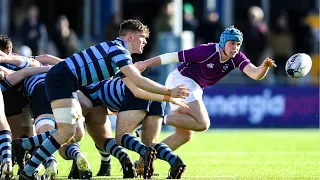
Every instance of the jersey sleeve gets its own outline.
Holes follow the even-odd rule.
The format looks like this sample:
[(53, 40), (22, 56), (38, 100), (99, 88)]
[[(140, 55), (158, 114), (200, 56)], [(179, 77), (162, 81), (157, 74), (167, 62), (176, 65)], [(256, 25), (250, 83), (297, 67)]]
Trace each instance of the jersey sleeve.
[(128, 50), (121, 46), (112, 46), (110, 49), (109, 54), (111, 57), (113, 62), (120, 68), (127, 65), (132, 64), (132, 58), (130, 52)]
[(193, 48), (187, 50), (183, 50), (179, 51), (178, 52), (179, 61), (181, 62), (188, 63), (192, 62), (193, 63), (197, 63), (202, 62), (210, 58), (215, 51), (215, 44), (211, 43), (207, 44), (203, 44)]
[(246, 68), (244, 67), (251, 63), (249, 59), (241, 52), (240, 51), (236, 57), (235, 56), (235, 61), (237, 62), (235, 62), (238, 68), (242, 71), (244, 70), (242, 69)]

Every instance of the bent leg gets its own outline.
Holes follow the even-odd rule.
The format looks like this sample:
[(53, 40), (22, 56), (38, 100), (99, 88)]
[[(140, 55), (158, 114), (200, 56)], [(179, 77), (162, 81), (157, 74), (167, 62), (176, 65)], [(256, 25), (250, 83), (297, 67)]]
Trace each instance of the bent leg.
[(180, 108), (169, 115), (167, 115), (166, 124), (174, 126), (180, 128), (197, 131), (203, 131), (207, 130), (210, 126), (210, 120), (207, 111), (203, 102), (199, 100), (194, 100), (196, 101), (190, 102), (188, 104), (189, 108)]

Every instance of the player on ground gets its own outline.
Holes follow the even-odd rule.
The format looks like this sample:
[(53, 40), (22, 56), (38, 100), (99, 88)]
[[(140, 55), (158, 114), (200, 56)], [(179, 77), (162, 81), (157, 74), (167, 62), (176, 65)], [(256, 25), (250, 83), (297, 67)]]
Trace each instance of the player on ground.
[(222, 78), (235, 68), (238, 68), (251, 78), (255, 80), (260, 80), (265, 77), (270, 67), (276, 67), (276, 65), (272, 59), (266, 58), (261, 65), (257, 67), (251, 63), (249, 59), (240, 51), (239, 51), (243, 41), (243, 36), (240, 30), (232, 26), (225, 29), (221, 35), (219, 43), (212, 43), (204, 44), (188, 50), (183, 50), (176, 52), (163, 54), (145, 61), (141, 61), (135, 64), (140, 70), (155, 65), (170, 64), (168, 63), (183, 62), (174, 71), (170, 73), (166, 81), (166, 86), (169, 88), (182, 83), (186, 85), (186, 87), (190, 88), (190, 96), (186, 98), (189, 107), (185, 108), (170, 104), (172, 112), (170, 115), (165, 116), (164, 121), (165, 124), (175, 126), (176, 130), (175, 133), (163, 140), (171, 149), (175, 150), (186, 142), (190, 141), (193, 135), (193, 131), (204, 131), (208, 129), (210, 125), (210, 120), (205, 106), (202, 99), (203, 88), (214, 85)]
[(76, 53), (53, 67), (48, 73), (46, 77), (46, 91), (48, 99), (51, 103), (52, 110), (57, 123), (58, 131), (44, 141), (36, 152), (28, 162), (26, 166), (20, 175), (18, 179), (40, 179), (35, 170), (39, 165), (43, 161), (61, 147), (65, 143), (69, 141), (75, 134), (75, 123), (82, 115), (80, 105), (76, 95), (77, 87), (110, 78), (120, 70), (137, 86), (148, 91), (153, 92), (158, 94), (169, 95), (173, 97), (184, 97), (188, 96), (188, 89), (182, 86), (171, 89), (165, 87), (147, 78), (141, 76), (140, 72), (132, 65), (131, 53), (137, 53), (141, 54), (146, 43), (146, 38), (149, 34), (149, 29), (138, 20), (128, 20), (121, 23), (119, 33), (120, 37), (113, 41), (105, 42), (100, 43), (80, 52)]

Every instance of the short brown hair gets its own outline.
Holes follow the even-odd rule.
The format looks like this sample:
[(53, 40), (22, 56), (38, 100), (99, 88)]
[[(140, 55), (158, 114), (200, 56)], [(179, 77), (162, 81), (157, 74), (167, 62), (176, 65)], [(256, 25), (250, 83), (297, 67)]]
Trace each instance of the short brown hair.
[(12, 47), (12, 42), (10, 38), (6, 35), (0, 35), (0, 50), (5, 51), (10, 50)]
[(119, 36), (124, 36), (129, 32), (139, 32), (145, 35), (146, 38), (148, 38), (150, 33), (149, 28), (138, 20), (128, 19), (130, 20), (124, 20), (120, 25)]

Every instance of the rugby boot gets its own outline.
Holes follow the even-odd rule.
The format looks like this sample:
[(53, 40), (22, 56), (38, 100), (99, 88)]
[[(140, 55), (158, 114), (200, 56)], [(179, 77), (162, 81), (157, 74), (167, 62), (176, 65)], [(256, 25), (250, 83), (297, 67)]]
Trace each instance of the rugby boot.
[[(27, 154), (27, 150), (22, 147), (22, 143), (23, 139), (22, 138), (18, 138), (13, 140), (12, 141), (12, 149), (16, 159), (16, 161), (19, 167), (20, 171), (24, 169), (26, 161), (25, 162), (25, 158)], [(18, 173), (19, 175), (19, 172)]]
[(180, 179), (181, 177), (181, 176), (185, 170), (186, 166), (186, 165), (180, 157), (178, 155), (178, 157), (174, 163), (172, 164), (170, 169), (168, 175), (167, 179)]
[(133, 178), (137, 177), (137, 174), (133, 163), (128, 155), (126, 155), (122, 161), (121, 164), (123, 172), (123, 178)]
[(1, 174), (0, 179), (5, 180), (9, 180), (13, 178), (13, 172), (12, 163), (11, 161), (7, 161), (7, 162), (2, 164), (1, 167)]
[(19, 176), (19, 180), (42, 180), (42, 179), (39, 175), (37, 171), (36, 171), (31, 175), (33, 176), (29, 176), (25, 173), (26, 172), (22, 170)]
[(100, 168), (97, 174), (97, 176), (110, 176), (111, 167), (110, 162), (111, 161), (101, 161), (100, 166)]
[(156, 158), (156, 154), (157, 154), (156, 150), (152, 147), (145, 147), (145, 153), (143, 157), (144, 163), (144, 171), (143, 178), (146, 179), (150, 179), (153, 175), (154, 171), (153, 162)]
[(43, 176), (44, 176), (45, 179), (54, 180), (58, 179), (57, 178), (58, 172), (57, 167), (57, 163), (58, 162), (52, 161), (48, 167), (47, 167), (45, 172)]
[(79, 179), (79, 170), (77, 166), (77, 164), (75, 160), (73, 160), (73, 161), (70, 172), (68, 176), (68, 179)]
[(92, 172), (88, 161), (84, 156), (82, 153), (81, 156), (80, 154), (76, 161), (79, 172), (79, 179), (92, 179)]

